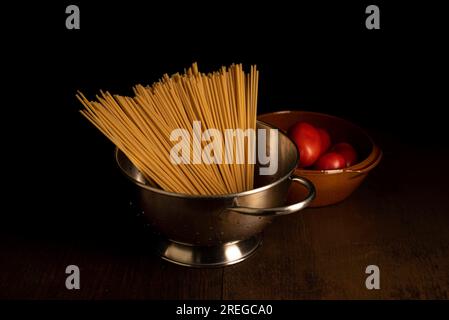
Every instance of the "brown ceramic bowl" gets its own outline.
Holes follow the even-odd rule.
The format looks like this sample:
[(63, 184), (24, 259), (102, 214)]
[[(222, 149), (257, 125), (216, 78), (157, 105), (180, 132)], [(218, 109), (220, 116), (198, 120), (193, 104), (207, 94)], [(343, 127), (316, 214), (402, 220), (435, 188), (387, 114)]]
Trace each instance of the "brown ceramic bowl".
[[(306, 178), (314, 183), (316, 190), (316, 197), (310, 206), (317, 207), (334, 204), (344, 200), (357, 188), (366, 177), (369, 171), (373, 169), (380, 161), (382, 157), (382, 152), (369, 136), (367, 133), (357, 126), (343, 119), (330, 115), (312, 112), (300, 111), (281, 111), (279, 112), (269, 113), (258, 116), (258, 120), (265, 122), (274, 126), (285, 132), (293, 125), (299, 121), (304, 121), (319, 127), (325, 128), (329, 133), (333, 143), (344, 142), (350, 143), (356, 150), (358, 154), (358, 162), (354, 165), (343, 169), (331, 170), (296, 169), (295, 174)], [(304, 198), (304, 190), (300, 187), (290, 188), (289, 201), (293, 201), (296, 199)]]

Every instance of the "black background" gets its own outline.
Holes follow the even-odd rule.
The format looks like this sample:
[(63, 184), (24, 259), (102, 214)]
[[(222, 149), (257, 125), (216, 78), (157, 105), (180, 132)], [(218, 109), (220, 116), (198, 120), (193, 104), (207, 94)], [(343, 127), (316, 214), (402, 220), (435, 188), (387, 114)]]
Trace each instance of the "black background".
[[(380, 137), (393, 137), (403, 143), (416, 145), (429, 155), (427, 163), (416, 163), (417, 170), (432, 168), (433, 150), (447, 150), (445, 115), (447, 82), (444, 22), (439, 16), (443, 11), (437, 6), (406, 2), (394, 4), (374, 1), (380, 7), (381, 30), (369, 30), (365, 28), (367, 2), (316, 2), (312, 5), (287, 1), (263, 2), (137, 2), (129, 1), (117, 3), (77, 1), (55, 4), (20, 4), (4, 11), (4, 73), (5, 79), (2, 130), (6, 164), (4, 172), (8, 179), (5, 199), (13, 205), (4, 214), (3, 232), (21, 233), (25, 237), (55, 238), (59, 241), (120, 241), (118, 235), (127, 236), (132, 227), (127, 210), (129, 199), (113, 159), (113, 146), (77, 112), (82, 107), (74, 96), (78, 89), (91, 98), (101, 89), (127, 95), (135, 83), (150, 84), (166, 73), (181, 71), (196, 60), (203, 71), (211, 71), (234, 62), (257, 65), (261, 72), (259, 113), (290, 109), (320, 111), (346, 118), (373, 132), (381, 132)], [(79, 5), (81, 13), (81, 30), (65, 29), (65, 7), (71, 3)], [(395, 156), (394, 150), (386, 150), (387, 158)]]

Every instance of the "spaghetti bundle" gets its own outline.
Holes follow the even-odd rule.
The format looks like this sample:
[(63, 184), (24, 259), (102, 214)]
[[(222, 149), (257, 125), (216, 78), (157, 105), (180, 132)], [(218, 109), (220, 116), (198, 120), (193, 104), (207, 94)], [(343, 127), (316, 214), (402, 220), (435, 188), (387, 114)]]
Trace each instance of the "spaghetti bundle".
[[(200, 153), (202, 149), (212, 142), (217, 143), (229, 154), (237, 156), (239, 150), (220, 139), (213, 141), (212, 136), (207, 142), (200, 138), (195, 130), (195, 125), (201, 124), (201, 130), (215, 129), (222, 133), (229, 129), (256, 130), (256, 117), (259, 74), (255, 66), (251, 66), (249, 74), (244, 72), (241, 64), (232, 65), (228, 68), (223, 67), (217, 72), (206, 74), (199, 72), (197, 65), (193, 64), (184, 74), (164, 75), (162, 79), (151, 86), (136, 85), (133, 89), (135, 96), (131, 97), (116, 95), (101, 91), (96, 97), (98, 101), (89, 101), (81, 92), (76, 95), (85, 108), (80, 112), (122, 151), (144, 176), (150, 184), (171, 192), (196, 195), (214, 195), (241, 192), (253, 188), (254, 164), (250, 160), (255, 148), (247, 138), (245, 142), (244, 155), (245, 161), (239, 163), (235, 161), (225, 161), (225, 154)], [(190, 153), (183, 154), (185, 162), (176, 164), (170, 158), (174, 144), (172, 133), (177, 129), (181, 129), (179, 138), (186, 142), (199, 141), (188, 145)]]

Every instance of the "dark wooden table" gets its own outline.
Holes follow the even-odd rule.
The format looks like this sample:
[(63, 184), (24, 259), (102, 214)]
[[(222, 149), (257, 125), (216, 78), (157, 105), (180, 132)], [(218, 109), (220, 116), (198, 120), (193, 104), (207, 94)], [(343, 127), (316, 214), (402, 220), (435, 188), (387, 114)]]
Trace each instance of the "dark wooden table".
[[(377, 138), (384, 150), (384, 159), (355, 193), (343, 203), (325, 208), (308, 209), (299, 214), (279, 218), (265, 231), (263, 244), (254, 256), (240, 264), (220, 269), (191, 269), (170, 264), (152, 255), (136, 227), (126, 223), (120, 227), (120, 221), (115, 221), (116, 227), (100, 236), (89, 236), (89, 231), (83, 232), (84, 222), (76, 227), (77, 232), (69, 227), (59, 226), (61, 230), (55, 236), (49, 231), (40, 232), (38, 228), (31, 232), (32, 227), (11, 229), (5, 227), (0, 237), (0, 298), (67, 299), (310, 299), (449, 299), (449, 215), (448, 170), (449, 156), (446, 150), (409, 145), (391, 135), (378, 134)], [(81, 272), (81, 289), (68, 291), (65, 287), (65, 267), (70, 264), (79, 265)], [(365, 286), (365, 267), (375, 264), (380, 268), (380, 290), (367, 290)]]

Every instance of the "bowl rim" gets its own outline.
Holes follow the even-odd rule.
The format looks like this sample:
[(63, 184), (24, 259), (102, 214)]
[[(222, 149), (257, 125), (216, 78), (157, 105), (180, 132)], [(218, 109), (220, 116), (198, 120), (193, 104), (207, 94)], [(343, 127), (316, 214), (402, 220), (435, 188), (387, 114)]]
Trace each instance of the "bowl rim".
[[(265, 113), (258, 115), (258, 120), (260, 116), (261, 117), (275, 115), (280, 115), (292, 113), (305, 113), (320, 116), (324, 116), (342, 121), (358, 129), (362, 133), (364, 134), (371, 144), (371, 152), (362, 160), (349, 167), (338, 169), (330, 169), (326, 170), (310, 169), (298, 168), (294, 171), (300, 174), (318, 175), (329, 174), (357, 173), (362, 173), (366, 171), (365, 169), (375, 163), (377, 164), (382, 158), (383, 154), (380, 148), (376, 145), (374, 141), (371, 137), (364, 129), (348, 120), (334, 115), (319, 112), (303, 110), (282, 110), (278, 111)], [(279, 128), (278, 129), (284, 133), (286, 132)], [(369, 158), (373, 157), (372, 160)]]
[(133, 166), (132, 162), (127, 158), (125, 153), (121, 151), (118, 147), (115, 147), (114, 158), (116, 163), (123, 175), (136, 185), (142, 188), (150, 191), (168, 196), (181, 198), (198, 199), (198, 198), (205, 199), (229, 199), (233, 198), (246, 196), (258, 193), (264, 191), (277, 185), (281, 183), (290, 177), (294, 173), (297, 168), (297, 164), (299, 159), (299, 152), (295, 144), (288, 135), (278, 128), (273, 126), (272, 125), (260, 120), (256, 120), (259, 124), (259, 122), (268, 127), (272, 129), (277, 129), (279, 133), (289, 140), (296, 150), (295, 155), (295, 160), (290, 168), (286, 174), (279, 178), (275, 181), (271, 183), (257, 188), (236, 193), (223, 194), (213, 195), (196, 195), (172, 192), (150, 186), (146, 184), (142, 183), (129, 175), (125, 169), (121, 165), (118, 157), (120, 153), (130, 161)]

